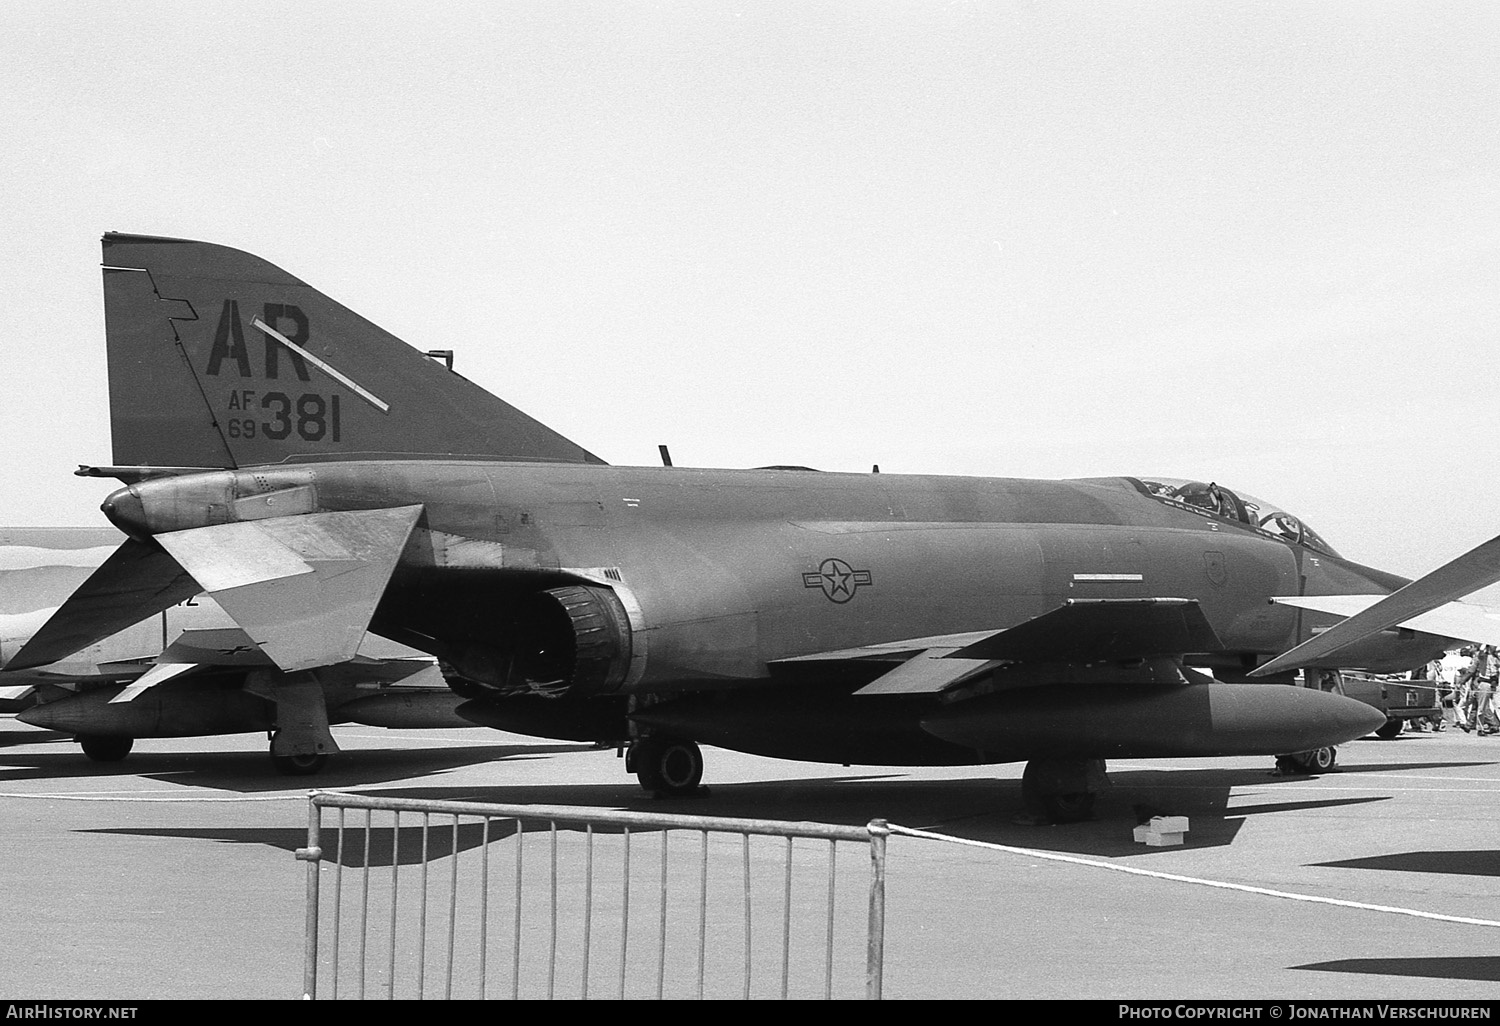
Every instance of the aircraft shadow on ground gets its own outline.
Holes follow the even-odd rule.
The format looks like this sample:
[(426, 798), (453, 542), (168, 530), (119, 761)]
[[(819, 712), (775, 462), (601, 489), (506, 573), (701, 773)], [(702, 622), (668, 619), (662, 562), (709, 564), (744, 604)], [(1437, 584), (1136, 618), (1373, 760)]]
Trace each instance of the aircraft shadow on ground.
[(1393, 958), (1380, 957), (1346, 959), (1289, 967), (1298, 970), (1477, 981), (1486, 982), (1500, 982), (1500, 956), (1431, 956), (1427, 957)]
[[(864, 825), (875, 819), (955, 837), (1017, 847), (1098, 856), (1148, 856), (1173, 850), (1143, 846), (1132, 839), (1135, 823), (1152, 814), (1184, 815), (1191, 821), (1186, 845), (1199, 848), (1230, 845), (1248, 817), (1388, 801), (1381, 795), (1310, 800), (1302, 789), (1275, 801), (1277, 785), (1305, 783), (1313, 777), (1279, 777), (1268, 768), (1118, 770), (1111, 773), (1112, 787), (1101, 795), (1094, 819), (1077, 823), (1038, 826), (1016, 821), (1024, 809), (1018, 779), (913, 780), (899, 770), (799, 779), (714, 784), (695, 798), (654, 798), (625, 776), (616, 783), (379, 787), (383, 782), (403, 781), (459, 766), (588, 750), (588, 746), (560, 744), (447, 748), (415, 751), (359, 750), (342, 754), (320, 775), (293, 779), (275, 774), (264, 755), (253, 753), (131, 756), (130, 769), (160, 780), (243, 792), (284, 791), (296, 779), (317, 790), (342, 790), (387, 797), (519, 805), (622, 809), (651, 813)], [(239, 843), (264, 843), (290, 850), (305, 845), (305, 829), (212, 832), (182, 834)], [(483, 842), (481, 824), (460, 824), (459, 851)], [(1254, 787), (1262, 800), (1253, 805), (1228, 806), (1234, 788)], [(33, 756), (40, 776), (58, 776), (57, 761), (77, 756)], [(422, 850), (421, 840), (407, 841), (405, 823), (398, 853), (403, 864)], [(1416, 763), (1379, 770), (1447, 768), (1470, 763)], [(391, 859), (388, 819), (382, 848), (372, 848), (372, 859)], [(450, 826), (447, 840), (430, 833), (427, 845), (453, 850)], [(82, 761), (70, 775), (98, 775), (100, 766)], [(581, 823), (560, 822), (560, 831), (583, 830)], [(596, 825), (596, 833), (619, 829)]]
[[(473, 821), (459, 822), (456, 832), (451, 819), (431, 821), (425, 829), (414, 815), (405, 815), (403, 824), (394, 829), (390, 819), (379, 820), (366, 832), (361, 813), (351, 813), (340, 841), (340, 832), (325, 825), (320, 841), (324, 861), (354, 869), (420, 865), (425, 860), (429, 862), (449, 856), (456, 852), (468, 852), (516, 834), (515, 820), (494, 820), (486, 831), (484, 822)], [(292, 853), (307, 846), (308, 838), (306, 827), (220, 828), (112, 828), (84, 831), (96, 834), (208, 840), (222, 843), (261, 845)], [(528, 831), (543, 829), (539, 824), (527, 823)]]
[(1446, 874), (1491, 877), (1500, 877), (1500, 850), (1443, 850), (1402, 852), (1363, 858), (1317, 863), (1312, 864), (1321, 867), (1364, 869), (1435, 874)]
[(1414, 762), (1347, 766), (1340, 764), (1335, 772), (1346, 775), (1352, 775), (1438, 769), (1468, 769), (1488, 767), (1500, 763), (1500, 759), (1491, 760)]
[(41, 730), (29, 730), (24, 732), (20, 731), (0, 731), (0, 750), (7, 749), (14, 746), (19, 746), (65, 742), (71, 740), (72, 736), (61, 732)]
[[(716, 786), (702, 798), (656, 799), (629, 782), (616, 785), (552, 785), (492, 788), (442, 787), (361, 788), (357, 793), (375, 797), (530, 806), (563, 806), (578, 809), (616, 809), (659, 814), (864, 825), (878, 819), (947, 836), (1023, 848), (1101, 856), (1142, 855), (1157, 851), (1134, 842), (1135, 812), (1118, 801), (1091, 821), (1053, 826), (1026, 825), (1013, 821), (1021, 806), (1018, 781), (910, 781), (880, 777), (852, 776)], [(492, 819), (487, 836), (481, 821), (461, 818), (456, 829), (448, 814), (433, 814), (425, 833), (416, 813), (404, 813), (396, 840), (388, 811), (372, 817), (367, 861), (364, 811), (345, 811), (343, 849), (339, 847), (336, 810), (325, 810), (321, 843), (326, 858), (349, 867), (416, 864), (425, 850), (428, 860), (467, 850), (514, 835), (515, 819)], [(1190, 843), (1198, 847), (1230, 844), (1246, 816), (1274, 812), (1336, 807), (1382, 800), (1375, 798), (1299, 801), (1237, 809), (1230, 818), (1222, 812), (1227, 790), (1177, 802), (1177, 812), (1191, 817)], [(119, 828), (95, 832), (212, 840), (227, 843), (267, 845), (290, 852), (307, 844), (305, 826), (279, 828)], [(527, 833), (548, 831), (549, 819), (522, 817)], [(558, 820), (559, 833), (579, 833), (586, 829), (583, 820)], [(620, 834), (621, 825), (593, 824), (594, 834)], [(632, 834), (658, 833), (658, 828), (631, 827)]]
[[(1148, 854), (1161, 851), (1134, 842), (1133, 831), (1142, 811), (1190, 816), (1189, 845), (1201, 847), (1231, 844), (1246, 817), (1268, 813), (1342, 807), (1386, 800), (1380, 797), (1297, 800), (1226, 809), (1231, 789), (1248, 771), (1201, 771), (1214, 778), (1189, 787), (1177, 780), (1170, 795), (1161, 794), (1124, 773), (1101, 799), (1094, 818), (1080, 823), (1040, 825), (1016, 821), (1023, 810), (1019, 781), (986, 779), (923, 781), (885, 773), (713, 785), (695, 798), (654, 798), (631, 783), (612, 785), (545, 785), (450, 788), (408, 787), (362, 792), (400, 798), (623, 809), (648, 813), (831, 823), (862, 827), (875, 819), (963, 839), (1044, 850), (1105, 856)], [(1274, 779), (1251, 772), (1252, 779), (1274, 784)], [(559, 830), (583, 829), (580, 825), (560, 823)], [(618, 828), (596, 826), (594, 830), (607, 832)]]
[(563, 743), (552, 745), (519, 745), (461, 746), (427, 749), (358, 749), (341, 752), (331, 758), (322, 772), (301, 777), (279, 774), (265, 753), (233, 752), (133, 753), (118, 763), (93, 762), (79, 752), (35, 754), (6, 753), (0, 781), (15, 782), (30, 780), (130, 775), (171, 783), (245, 793), (280, 791), (300, 787), (337, 790), (420, 777), (471, 765), (509, 761), (591, 750), (587, 745)]

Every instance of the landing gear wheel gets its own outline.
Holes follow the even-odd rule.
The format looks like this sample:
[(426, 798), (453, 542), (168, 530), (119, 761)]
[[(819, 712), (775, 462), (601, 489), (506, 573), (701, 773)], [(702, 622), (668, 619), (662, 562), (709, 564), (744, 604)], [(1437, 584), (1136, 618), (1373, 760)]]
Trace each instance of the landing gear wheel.
[(90, 759), (97, 762), (117, 762), (123, 760), (133, 748), (133, 738), (117, 736), (79, 735), (78, 739), (85, 755)]
[(309, 754), (285, 755), (272, 755), (271, 759), (277, 771), (283, 775), (296, 776), (312, 775), (321, 771), (326, 764), (328, 756), (322, 753), (313, 753)]
[(1276, 760), (1277, 770), (1283, 775), (1301, 775), (1326, 772), (1332, 769), (1337, 761), (1337, 749), (1329, 745), (1317, 749), (1280, 756)]
[(1331, 746), (1324, 746), (1301, 754), (1306, 768), (1311, 772), (1325, 772), (1332, 769), (1336, 762), (1336, 750)]
[(1382, 739), (1392, 739), (1399, 735), (1404, 730), (1404, 721), (1397, 719), (1390, 719), (1375, 731), (1375, 735)]
[(1060, 823), (1081, 822), (1091, 818), (1097, 795), (1086, 792), (1073, 792), (1069, 793), (1043, 796), (1040, 801), (1040, 805), (1047, 818)]
[(1092, 816), (1098, 791), (1108, 784), (1103, 760), (1033, 760), (1027, 764), (1022, 779), (1022, 797), (1028, 813), (1027, 821), (1037, 823), (1069, 823), (1089, 820)]
[(653, 793), (676, 797), (691, 795), (697, 792), (703, 775), (703, 758), (698, 745), (690, 741), (662, 738), (647, 738), (636, 741), (631, 748), (629, 766), (636, 774), (642, 788)]

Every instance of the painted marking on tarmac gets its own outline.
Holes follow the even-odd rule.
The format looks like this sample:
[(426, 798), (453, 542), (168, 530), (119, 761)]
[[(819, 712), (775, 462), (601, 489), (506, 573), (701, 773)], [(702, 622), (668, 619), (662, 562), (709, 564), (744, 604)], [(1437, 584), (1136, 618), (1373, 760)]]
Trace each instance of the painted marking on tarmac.
[(1433, 775), (1413, 776), (1409, 774), (1393, 773), (1371, 773), (1362, 771), (1358, 774), (1360, 778), (1395, 779), (1411, 782), (1419, 781), (1436, 780), (1482, 783), (1500, 784), (1500, 780), (1492, 777), (1479, 777), (1479, 778), (1459, 776)]
[[(1274, 789), (1255, 792), (1239, 792), (1234, 796), (1240, 798), (1261, 798), (1276, 791), (1295, 790), (1307, 790), (1325, 792), (1343, 792), (1367, 794), (1404, 793), (1424, 794), (1439, 793), (1465, 793), (1494, 794), (1500, 787), (1500, 782), (1489, 782), (1491, 786), (1472, 788), (1435, 787), (1345, 787), (1328, 785), (1298, 784), (1276, 785)], [(1201, 788), (1195, 787), (1183, 787), (1161, 786), (1161, 790), (1196, 790)]]
[(294, 801), (307, 802), (306, 792), (281, 795), (258, 795), (254, 796), (236, 795), (221, 796), (191, 795), (184, 797), (146, 797), (126, 792), (92, 792), (83, 793), (0, 793), (0, 799), (35, 799), (95, 802), (187, 803), (220, 803), (243, 802)]
[[(1307, 783), (1282, 782), (1260, 785), (1236, 785), (1236, 787), (1251, 788), (1255, 790), (1236, 790), (1235, 797), (1261, 797), (1279, 791), (1293, 790), (1336, 791), (1367, 793), (1408, 792), (1421, 794), (1439, 792), (1476, 793), (1493, 793), (1500, 788), (1500, 781), (1483, 778), (1430, 778), (1463, 782), (1470, 782), (1489, 786), (1469, 788), (1433, 787), (1412, 786), (1404, 787), (1374, 786), (1343, 786), (1311, 782)], [(1215, 789), (1223, 786), (1214, 784), (1180, 784), (1152, 783), (1148, 785), (1152, 790), (1198, 791)]]
[[(339, 735), (340, 739), (351, 739), (375, 741), (385, 744), (392, 743), (424, 747), (434, 746), (459, 747), (493, 747), (496, 739), (488, 738), (464, 740), (393, 737), (385, 735), (354, 734), (341, 731)], [(539, 747), (549, 747), (553, 744), (577, 743), (581, 749), (588, 747), (587, 743), (577, 742), (566, 742), (510, 741), (502, 739), (505, 744), (517, 747), (528, 745)]]
[(1391, 913), (1432, 920), (1471, 925), (1500, 928), (1500, 922), (1481, 919), (1448, 915), (1401, 907), (1380, 905), (1270, 889), (1149, 870), (1050, 852), (965, 839), (889, 824), (890, 833), (1010, 853), (1044, 860), (1068, 863), (1151, 878), (1305, 902), (1330, 905), (1361, 910)]

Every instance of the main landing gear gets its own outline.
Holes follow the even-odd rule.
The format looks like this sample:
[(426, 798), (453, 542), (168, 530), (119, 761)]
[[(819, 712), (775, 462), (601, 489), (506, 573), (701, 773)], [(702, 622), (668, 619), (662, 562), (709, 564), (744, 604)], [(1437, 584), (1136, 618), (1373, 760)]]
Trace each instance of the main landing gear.
[(284, 775), (303, 776), (318, 773), (325, 765), (329, 755), (340, 751), (329, 730), (325, 692), (314, 673), (285, 674), (257, 671), (246, 689), (275, 703), (275, 726), (270, 738), (270, 756), (276, 771)]
[(1034, 759), (1027, 763), (1022, 780), (1022, 795), (1026, 808), (1025, 820), (1034, 824), (1079, 822), (1091, 818), (1097, 794), (1108, 786), (1104, 760)]
[(701, 750), (697, 744), (686, 740), (664, 737), (647, 737), (633, 741), (626, 753), (626, 771), (635, 773), (642, 788), (658, 796), (673, 797), (687, 797), (707, 791), (701, 788), (704, 764)]
[(285, 755), (279, 755), (272, 752), (271, 759), (274, 767), (279, 774), (291, 776), (303, 776), (316, 774), (324, 768), (329, 756), (324, 753), (304, 753)]

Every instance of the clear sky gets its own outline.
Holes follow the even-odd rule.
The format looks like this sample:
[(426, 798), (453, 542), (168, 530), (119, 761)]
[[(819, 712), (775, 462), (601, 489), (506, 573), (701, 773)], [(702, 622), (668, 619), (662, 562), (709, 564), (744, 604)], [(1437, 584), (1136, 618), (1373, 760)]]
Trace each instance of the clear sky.
[(1500, 532), (1500, 381), (1500, 6), (1490, 2), (724, 2), (300, 3), (11, 0), (0, 6), (0, 262), (6, 286), (0, 310), (0, 525), (92, 524), (112, 483), (71, 477), (75, 464), (110, 462), (98, 241), (105, 230), (205, 239), (262, 255), (420, 348), (455, 348), (459, 371), (615, 464), (653, 464), (665, 442), (679, 465), (738, 467), (792, 462), (827, 469), (1038, 477), (1149, 474), (1214, 480), (1290, 508), (1356, 560), (1415, 576)]

